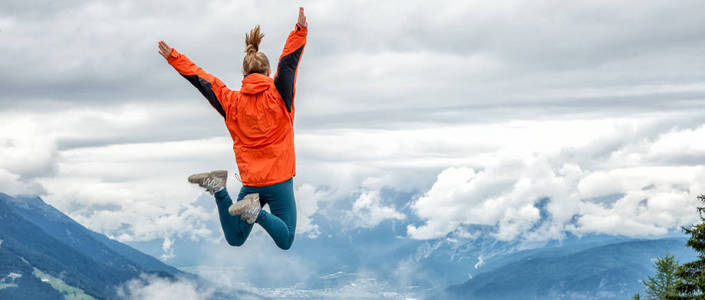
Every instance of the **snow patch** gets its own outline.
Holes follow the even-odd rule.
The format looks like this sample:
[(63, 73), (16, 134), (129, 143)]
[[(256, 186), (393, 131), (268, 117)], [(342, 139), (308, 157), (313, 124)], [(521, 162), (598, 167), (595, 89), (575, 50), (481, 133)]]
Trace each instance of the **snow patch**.
[(484, 259), (482, 255), (478, 256), (478, 261), (474, 266), (475, 269), (477, 269), (484, 264)]
[(21, 278), (22, 274), (20, 273), (10, 272), (10, 273), (0, 280), (0, 283), (6, 283), (4, 284), (13, 283), (17, 278)]

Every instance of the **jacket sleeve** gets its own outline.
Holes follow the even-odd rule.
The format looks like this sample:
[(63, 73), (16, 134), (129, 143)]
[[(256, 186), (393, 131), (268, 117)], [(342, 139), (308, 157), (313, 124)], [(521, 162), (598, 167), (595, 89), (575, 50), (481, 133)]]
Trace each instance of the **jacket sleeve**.
[(286, 106), (287, 109), (291, 114), (293, 106), (293, 101), (295, 93), (295, 87), (297, 68), (301, 58), (306, 41), (308, 29), (309, 28), (300, 26), (297, 24), (295, 29), (289, 35), (287, 39), (282, 53), (279, 59), (277, 70), (274, 79), (274, 83)]
[(225, 118), (231, 102), (235, 98), (237, 91), (233, 91), (227, 88), (223, 82), (214, 76), (206, 72), (192, 62), (184, 55), (173, 49), (167, 60), (169, 64), (173, 66), (179, 73), (198, 89), (201, 93), (218, 112)]

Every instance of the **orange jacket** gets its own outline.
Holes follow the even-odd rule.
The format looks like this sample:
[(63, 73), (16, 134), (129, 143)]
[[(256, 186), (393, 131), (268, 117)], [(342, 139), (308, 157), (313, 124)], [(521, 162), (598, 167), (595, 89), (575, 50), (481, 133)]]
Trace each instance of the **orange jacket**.
[(185, 56), (174, 49), (168, 57), (168, 61), (179, 73), (196, 87), (225, 119), (225, 123), (231, 135), (236, 159), (243, 185), (250, 186), (264, 186), (282, 182), (287, 180), (296, 174), (293, 126), (295, 85), (297, 69), (306, 42), (307, 28), (298, 25), (289, 35), (278, 63), (274, 79), (259, 73), (248, 74), (242, 81), (241, 91), (229, 90), (222, 81), (198, 67)]

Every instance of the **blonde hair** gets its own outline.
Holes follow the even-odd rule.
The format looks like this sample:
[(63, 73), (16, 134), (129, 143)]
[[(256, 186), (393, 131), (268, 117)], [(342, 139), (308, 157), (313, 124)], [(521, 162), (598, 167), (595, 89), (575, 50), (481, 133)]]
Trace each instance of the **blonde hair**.
[(249, 34), (246, 34), (245, 41), (246, 45), (245, 56), (243, 60), (243, 75), (247, 75), (255, 73), (267, 74), (270, 68), (267, 56), (263, 53), (258, 51), (259, 45), (264, 35), (264, 34), (260, 32), (260, 26), (258, 25), (251, 30)]

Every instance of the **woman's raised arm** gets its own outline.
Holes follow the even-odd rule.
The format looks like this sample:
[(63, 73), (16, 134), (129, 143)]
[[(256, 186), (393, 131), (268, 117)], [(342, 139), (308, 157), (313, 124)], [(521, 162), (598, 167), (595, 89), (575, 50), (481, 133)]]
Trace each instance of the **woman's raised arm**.
[(308, 29), (303, 7), (300, 7), (299, 12), (298, 21), (294, 30), (289, 35), (287, 39), (282, 53), (279, 59), (276, 73), (274, 79), (274, 83), (285, 104), (288, 111), (292, 113), (293, 107), (293, 101), (295, 93), (295, 86), (297, 70), (303, 51), (306, 41)]
[(159, 45), (159, 53), (186, 79), (195, 86), (216, 110), (225, 118), (231, 102), (233, 101), (237, 91), (233, 91), (227, 88), (223, 82), (214, 76), (206, 72), (191, 61), (184, 55), (169, 46), (164, 42), (160, 40)]

